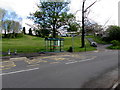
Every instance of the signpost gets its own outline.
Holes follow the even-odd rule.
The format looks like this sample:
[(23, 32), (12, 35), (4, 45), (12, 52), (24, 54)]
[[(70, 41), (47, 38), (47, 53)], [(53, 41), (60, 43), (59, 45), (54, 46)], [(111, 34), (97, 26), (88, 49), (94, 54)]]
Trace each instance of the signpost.
[(74, 34), (72, 34), (72, 52), (74, 52)]

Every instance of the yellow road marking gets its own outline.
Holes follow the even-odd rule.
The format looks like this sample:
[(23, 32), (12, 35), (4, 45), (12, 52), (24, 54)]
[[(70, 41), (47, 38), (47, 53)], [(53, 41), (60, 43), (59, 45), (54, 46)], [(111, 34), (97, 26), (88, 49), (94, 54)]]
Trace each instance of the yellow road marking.
[(41, 57), (42, 59), (46, 58), (50, 58), (48, 57)]
[(58, 60), (65, 60), (65, 58), (52, 58), (52, 59), (57, 61)]
[(17, 58), (10, 58), (10, 61), (19, 61), (30, 60), (26, 57), (21, 57)]
[(4, 62), (0, 62), (1, 63), (0, 68), (0, 70), (4, 70), (9, 69), (16, 66), (13, 61), (2, 61)]
[(47, 62), (49, 61), (41, 60), (34, 59), (32, 60), (25, 60), (25, 62), (28, 62), (26, 63), (31, 64), (43, 62)]
[(52, 62), (49, 64), (56, 64), (61, 62)]
[[(48, 58), (52, 60), (58, 61), (63, 60), (69, 60), (69, 62), (72, 56), (72, 58), (76, 58), (79, 59), (77, 58), (82, 59), (86, 59), (89, 57), (87, 56), (88, 57), (78, 54), (71, 54), (69, 55), (62, 55), (54, 56), (40, 57), (35, 58), (31, 60), (29, 60), (29, 59), (25, 57), (17, 58), (12, 58), (8, 61), (4, 61), (0, 62), (1, 66), (0, 64), (0, 70), (4, 70), (9, 69), (16, 66), (14, 62), (21, 61), (23, 61), (27, 63), (28, 64), (30, 65), (27, 67), (31, 66), (35, 66), (40, 65), (38, 63), (44, 62), (45, 63), (50, 61), (43, 60), (44, 58)], [(52, 64), (59, 63), (61, 62), (50, 62), (51, 65)], [(92, 58), (97, 58), (93, 56)]]
[(6, 68), (16, 67), (14, 66), (16, 66), (13, 61), (2, 61), (4, 62), (0, 62), (1, 63), (0, 68), (0, 70), (2, 70)]
[(12, 68), (3, 68), (5, 69), (0, 69), (0, 71), (10, 69)]

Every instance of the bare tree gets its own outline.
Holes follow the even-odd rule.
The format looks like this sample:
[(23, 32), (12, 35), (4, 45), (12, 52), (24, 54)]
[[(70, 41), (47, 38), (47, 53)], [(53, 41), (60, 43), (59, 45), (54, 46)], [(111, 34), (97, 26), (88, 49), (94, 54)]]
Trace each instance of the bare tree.
[[(3, 19), (6, 13), (6, 10), (5, 10), (1, 8), (0, 9), (0, 33), (2, 33), (2, 27)], [(6, 32), (6, 31), (5, 30), (5, 32)]]

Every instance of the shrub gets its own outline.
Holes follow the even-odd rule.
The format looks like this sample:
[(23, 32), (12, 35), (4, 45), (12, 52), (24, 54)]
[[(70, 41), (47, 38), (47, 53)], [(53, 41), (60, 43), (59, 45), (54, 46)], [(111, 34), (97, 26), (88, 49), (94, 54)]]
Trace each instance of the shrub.
[(73, 51), (72, 47), (69, 47), (68, 52), (73, 52)]
[(17, 38), (23, 37), (23, 33), (16, 33), (15, 36)]
[(114, 46), (120, 46), (120, 42), (116, 40), (112, 40), (111, 42), (113, 45)]
[(17, 38), (23, 37), (23, 33), (8, 33), (10, 34), (6, 34), (6, 37), (5, 36), (4, 34), (3, 37), (4, 38)]
[(111, 40), (107, 37), (102, 37), (101, 40), (107, 42), (109, 42)]
[(32, 33), (32, 29), (30, 27), (29, 31), (29, 35), (34, 35)]
[(23, 29), (23, 34), (26, 34), (26, 30), (24, 26)]

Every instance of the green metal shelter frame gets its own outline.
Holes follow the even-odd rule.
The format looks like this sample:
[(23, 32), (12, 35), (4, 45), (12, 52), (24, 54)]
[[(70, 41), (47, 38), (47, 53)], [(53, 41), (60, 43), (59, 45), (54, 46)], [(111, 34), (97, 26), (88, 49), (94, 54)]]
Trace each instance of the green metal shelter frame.
[(50, 52), (48, 51), (53, 52), (62, 52), (63, 51), (64, 43), (64, 38), (45, 38), (45, 43), (46, 53), (47, 51)]

